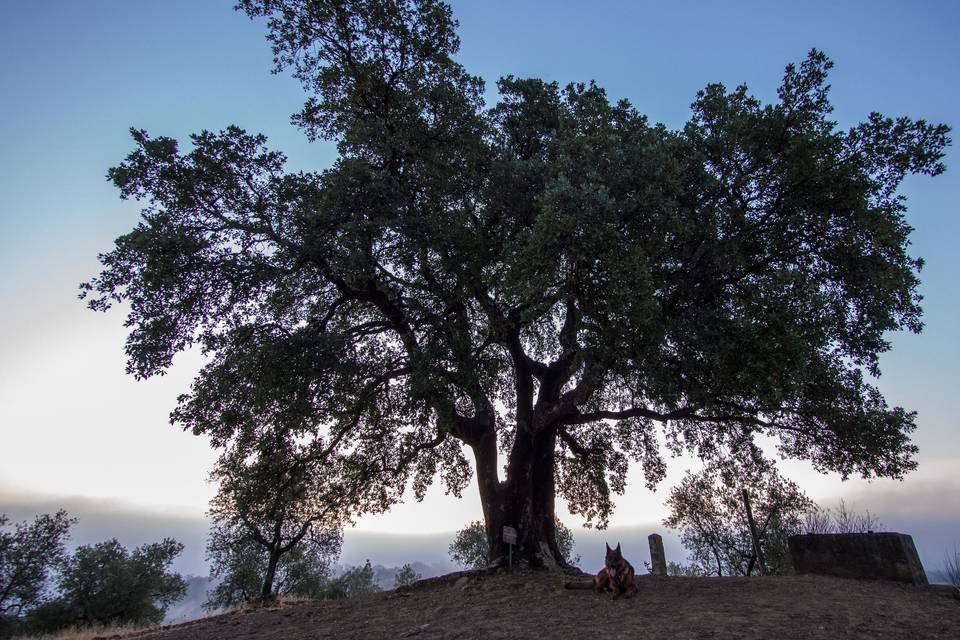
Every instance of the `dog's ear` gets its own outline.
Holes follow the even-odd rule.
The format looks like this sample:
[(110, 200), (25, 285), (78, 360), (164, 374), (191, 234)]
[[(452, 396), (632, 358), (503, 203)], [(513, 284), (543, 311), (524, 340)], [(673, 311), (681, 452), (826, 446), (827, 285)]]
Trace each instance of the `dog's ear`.
[(611, 548), (610, 548), (608, 543), (605, 543), (606, 549), (608, 552), (611, 551)]
[(616, 551), (619, 553), (621, 549), (620, 543), (619, 540), (615, 550)]

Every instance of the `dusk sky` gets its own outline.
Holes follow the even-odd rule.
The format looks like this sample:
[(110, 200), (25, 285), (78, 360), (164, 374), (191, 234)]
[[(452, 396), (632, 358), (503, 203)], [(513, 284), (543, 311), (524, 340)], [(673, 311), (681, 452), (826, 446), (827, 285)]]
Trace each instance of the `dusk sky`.
[[(131, 544), (158, 539), (184, 522), (199, 523), (214, 489), (205, 480), (215, 455), (204, 440), (168, 424), (168, 414), (203, 360), (196, 352), (179, 355), (167, 376), (140, 382), (125, 374), (123, 309), (96, 315), (77, 300), (77, 285), (98, 272), (97, 256), (138, 222), (139, 204), (121, 201), (104, 175), (133, 149), (130, 126), (186, 141), (190, 133), (236, 125), (268, 136), (271, 147), (288, 154), (290, 170), (319, 170), (337, 157), (331, 143), (310, 143), (288, 120), (306, 98), (296, 80), (274, 74), (264, 26), (233, 10), (231, 0), (39, 1), (0, 4), (0, 452), (0, 509), (21, 518), (56, 504), (76, 505), (108, 523), (139, 513), (152, 524), (124, 529)], [(960, 126), (960, 4), (953, 2), (692, 2), (463, 0), (452, 2), (462, 38), (461, 63), (486, 80), (491, 104), (497, 77), (509, 74), (565, 82), (596, 80), (613, 99), (626, 98), (653, 121), (681, 128), (697, 91), (709, 82), (746, 83), (761, 100), (773, 100), (786, 63), (801, 61), (813, 46), (836, 61), (831, 77), (834, 117), (844, 129), (874, 111)], [(903, 482), (850, 480), (815, 473), (804, 461), (784, 462), (780, 469), (826, 507), (842, 497), (876, 513), (888, 529), (913, 534), (928, 570), (938, 566), (946, 549), (960, 543), (959, 417), (955, 408), (960, 374), (959, 218), (960, 174), (955, 146), (947, 151), (945, 176), (912, 178), (905, 182), (914, 253), (927, 261), (921, 274), (925, 331), (891, 336), (894, 350), (882, 356), (879, 386), (890, 404), (918, 411), (919, 469)], [(438, 484), (422, 505), (410, 500), (385, 515), (360, 519), (357, 530), (408, 534), (450, 532), (481, 516), (478, 497), (472, 486), (459, 501), (444, 495)], [(636, 473), (611, 520), (612, 527), (658, 527), (669, 488), (690, 464), (676, 459), (656, 494), (647, 490)], [(202, 535), (188, 552), (191, 572), (202, 573)], [(119, 535), (88, 524), (82, 543)], [(579, 520), (563, 512), (561, 516), (579, 536)]]

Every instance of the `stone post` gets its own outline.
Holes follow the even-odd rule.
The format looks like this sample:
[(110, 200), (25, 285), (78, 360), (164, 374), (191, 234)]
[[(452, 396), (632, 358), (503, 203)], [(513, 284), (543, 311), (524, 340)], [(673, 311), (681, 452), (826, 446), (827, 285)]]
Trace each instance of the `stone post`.
[(667, 569), (662, 538), (659, 534), (654, 533), (648, 537), (651, 561), (651, 575), (667, 576)]

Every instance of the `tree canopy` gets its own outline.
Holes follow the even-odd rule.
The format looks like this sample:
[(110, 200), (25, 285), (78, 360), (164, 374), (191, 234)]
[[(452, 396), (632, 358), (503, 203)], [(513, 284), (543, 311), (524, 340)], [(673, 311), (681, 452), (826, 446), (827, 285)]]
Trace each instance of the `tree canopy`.
[(182, 152), (176, 140), (133, 129), (136, 149), (108, 175), (123, 196), (145, 202), (142, 221), (102, 257), (103, 271), (83, 287), (93, 310), (129, 302), (128, 370), (139, 378), (164, 373), (176, 353), (197, 344), (210, 358), (171, 416), (174, 422), (219, 444), (259, 436), (265, 423), (288, 425), (292, 434), (361, 468), (383, 507), (396, 500), (410, 481), (419, 497), (436, 475), (458, 496), (473, 472), (464, 448), (473, 454), (492, 561), (505, 558), (501, 526), (517, 527), (521, 556), (537, 565), (560, 557), (553, 525), (556, 493), (589, 522), (605, 525), (631, 463), (641, 465), (648, 487), (665, 477), (664, 453), (691, 452), (706, 459), (750, 448), (760, 435), (773, 439), (782, 455), (809, 460), (820, 471), (899, 478), (915, 466), (914, 412), (888, 405), (866, 374), (878, 374), (878, 355), (889, 348), (888, 331), (921, 329), (917, 274), (923, 262), (909, 254), (905, 201), (897, 189), (907, 173), (940, 174), (948, 127), (874, 113), (846, 131), (830, 119), (828, 58), (817, 50), (786, 70), (775, 102), (765, 103), (741, 87), (710, 84), (696, 96), (687, 125), (676, 131), (651, 123), (626, 100), (612, 101), (600, 86), (503, 77), (493, 107), (484, 104), (484, 83), (454, 60), (460, 45), (450, 7), (435, 0), (242, 0), (240, 8), (266, 23), (278, 71), (289, 69), (310, 95), (294, 120), (309, 137), (335, 141), (341, 155), (333, 166), (313, 172), (285, 173), (283, 154), (269, 149), (265, 137), (234, 127), (191, 135), (190, 149)]
[(329, 458), (317, 454), (315, 447), (299, 445), (284, 428), (274, 426), (250, 442), (250, 447), (238, 442), (222, 454), (211, 474), (211, 480), (219, 485), (208, 514), (212, 524), (207, 549), (212, 576), (221, 580), (209, 601), (209, 608), (222, 608), (253, 599), (254, 592), (264, 602), (278, 595), (309, 595), (320, 589), (340, 551), (343, 527), (352, 510), (364, 510), (364, 490), (367, 485), (362, 479), (354, 480), (349, 468), (326, 466)]
[[(208, 558), (211, 562), (211, 576), (217, 583), (209, 592), (203, 608), (210, 610), (218, 610), (264, 599), (264, 586), (269, 569), (270, 559), (268, 550), (248, 537), (225, 534), (221, 529), (213, 529), (208, 547)], [(302, 541), (278, 558), (267, 599), (280, 596), (290, 596), (316, 598), (326, 598), (331, 591), (332, 566), (339, 556), (341, 539), (330, 536), (322, 539), (317, 537)]]
[[(708, 467), (697, 473), (689, 473), (671, 492), (667, 504), (671, 513), (664, 521), (665, 526), (680, 530), (681, 543), (690, 551), (690, 570), (701, 575), (750, 575), (759, 570), (776, 575), (794, 573), (787, 538), (803, 532), (806, 514), (817, 513), (815, 504), (791, 481), (780, 476), (772, 466), (748, 468), (736, 463), (727, 463), (724, 468)], [(754, 544), (743, 492), (748, 494), (757, 532), (757, 542), (763, 558), (759, 557)]]
[(7, 621), (11, 624), (42, 602), (46, 593), (48, 573), (64, 559), (64, 545), (69, 536), (69, 530), (76, 520), (69, 517), (65, 511), (61, 510), (52, 515), (48, 514), (39, 515), (31, 522), (22, 522), (15, 525), (12, 530), (8, 528), (9, 517), (0, 513), (0, 638), (4, 635)]
[(170, 571), (170, 565), (183, 549), (182, 544), (169, 537), (159, 542), (141, 545), (130, 552), (115, 539), (91, 545), (81, 545), (60, 565), (56, 581), (58, 596), (32, 611), (29, 622), (32, 631), (51, 632), (71, 627), (103, 626), (129, 624), (137, 625), (160, 624), (167, 608), (185, 595), (187, 586), (180, 574)]

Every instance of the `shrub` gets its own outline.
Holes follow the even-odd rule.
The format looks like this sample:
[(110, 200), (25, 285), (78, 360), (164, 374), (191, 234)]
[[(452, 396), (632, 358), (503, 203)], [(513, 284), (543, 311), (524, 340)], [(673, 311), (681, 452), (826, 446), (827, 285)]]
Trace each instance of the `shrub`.
[(50, 632), (73, 626), (105, 626), (121, 624), (147, 625), (161, 623), (168, 606), (182, 598), (186, 591), (186, 584), (180, 575), (169, 571), (169, 566), (183, 550), (183, 544), (169, 538), (156, 543), (142, 545), (129, 552), (115, 539), (93, 545), (79, 546), (74, 554), (62, 563), (57, 581), (58, 597), (33, 610), (27, 621), (32, 631)]

